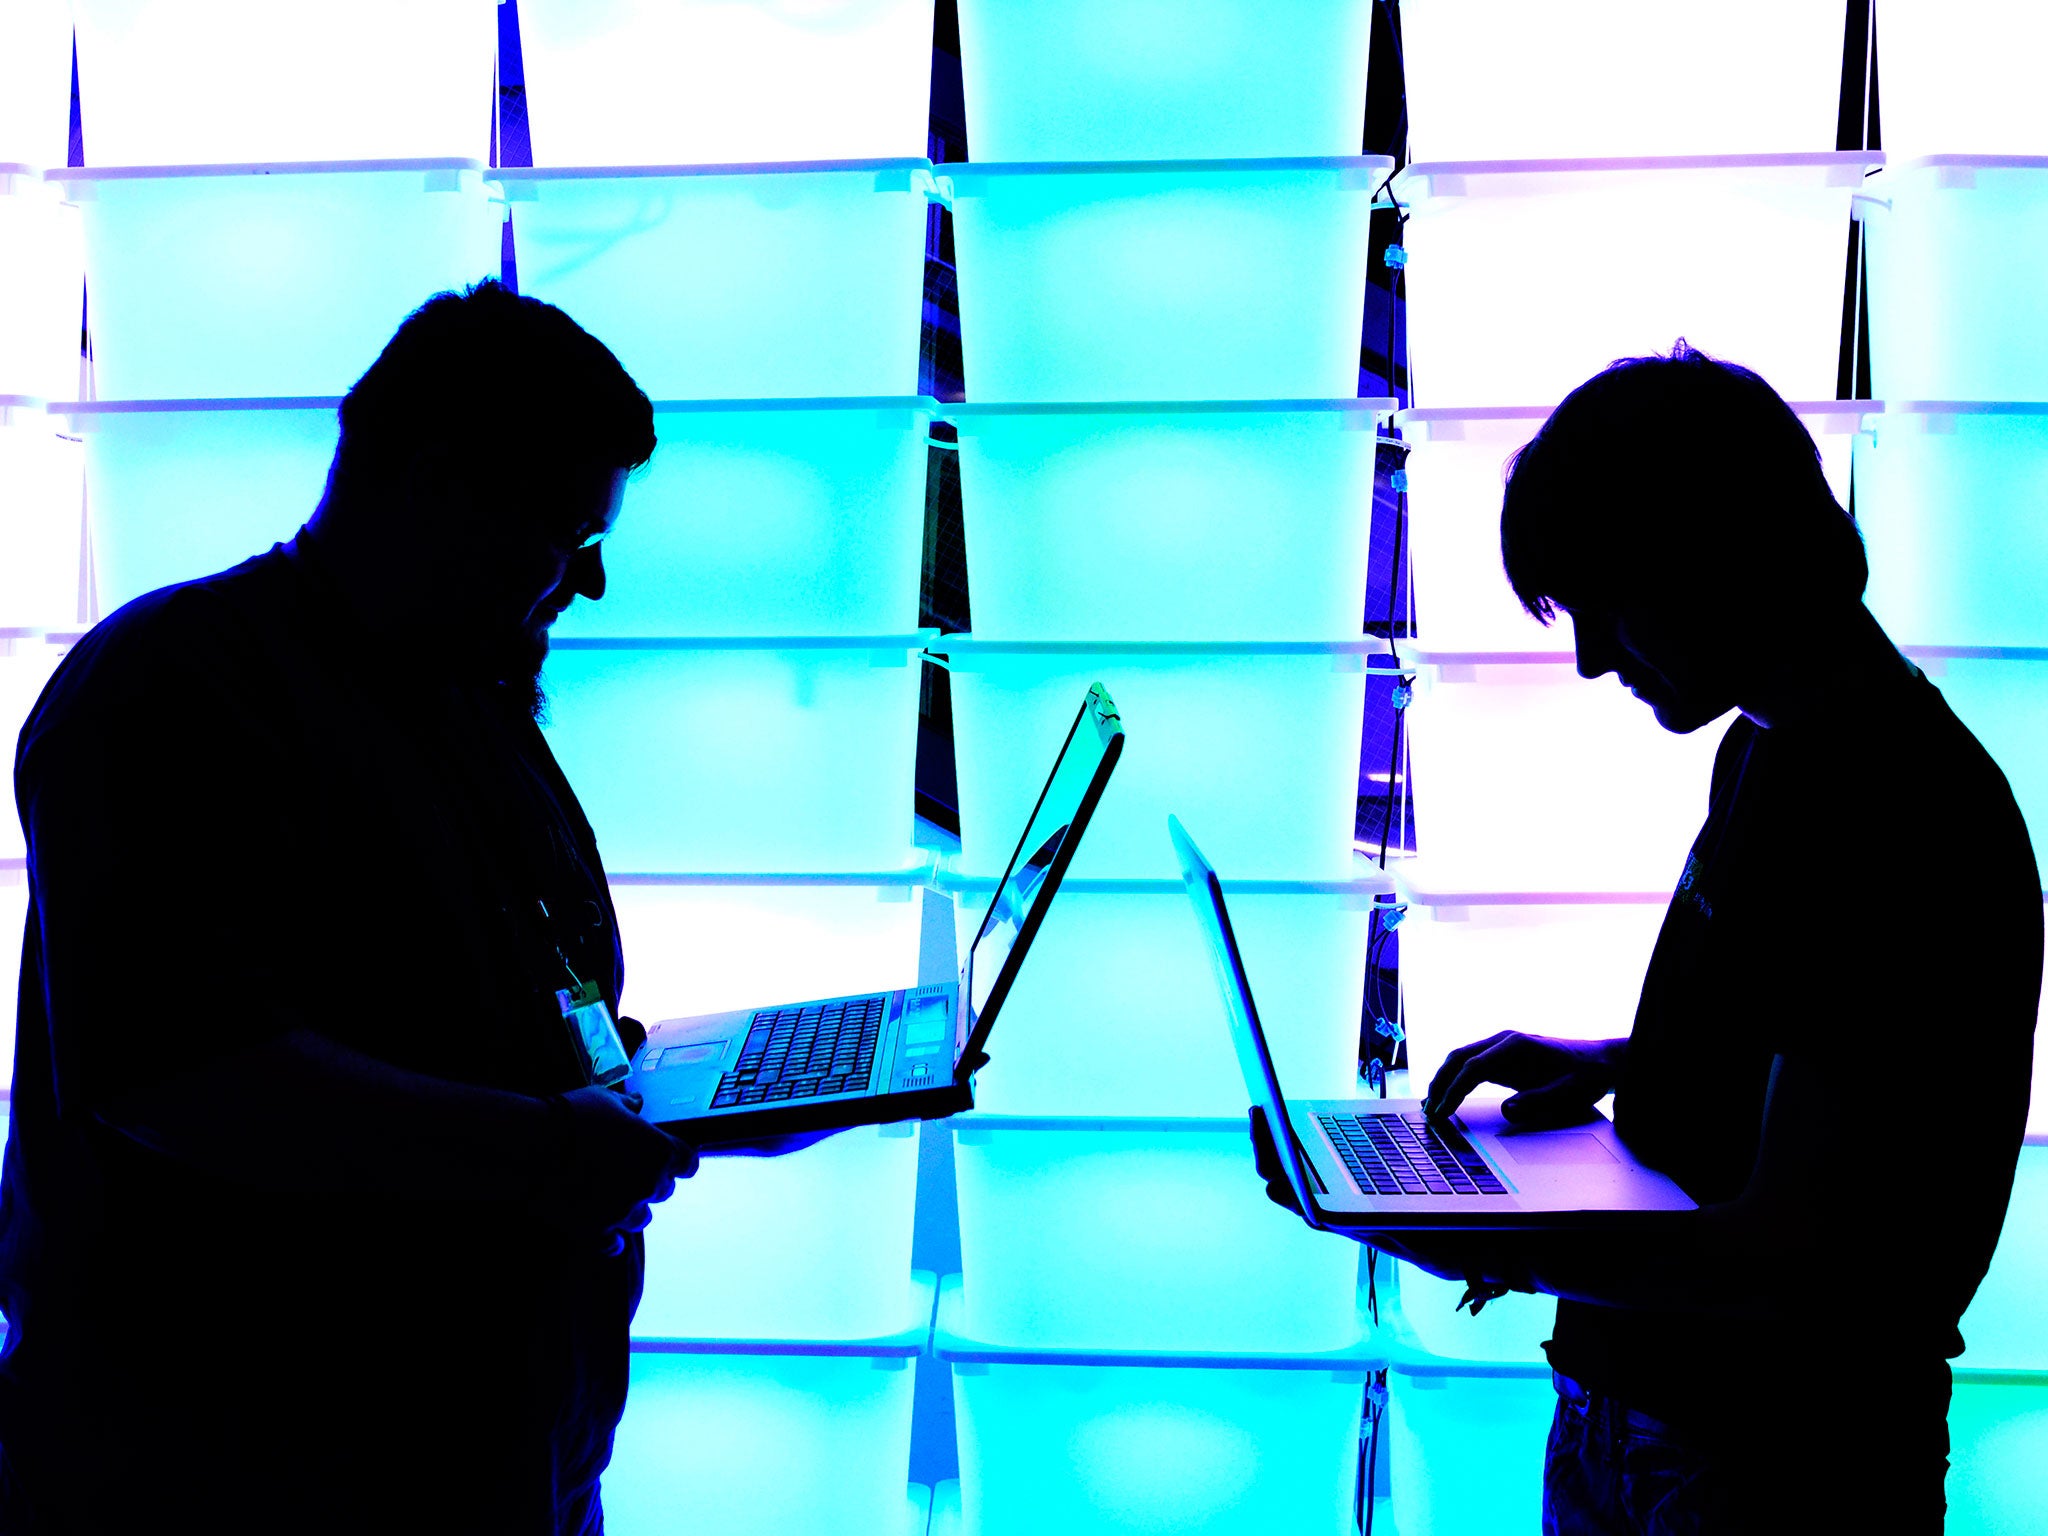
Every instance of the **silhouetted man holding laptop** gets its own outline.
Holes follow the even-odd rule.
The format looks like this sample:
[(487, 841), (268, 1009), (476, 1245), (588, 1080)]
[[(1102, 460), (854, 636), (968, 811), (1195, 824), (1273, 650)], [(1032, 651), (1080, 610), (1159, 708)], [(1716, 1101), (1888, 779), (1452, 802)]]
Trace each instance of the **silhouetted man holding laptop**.
[[(1718, 750), (1705, 824), (1683, 864), (1628, 1038), (1581, 1044), (1504, 1032), (1452, 1052), (1428, 1089), (1428, 1115), (1447, 1124), (1484, 1084), (1513, 1089), (1499, 1111), (1511, 1127), (1569, 1126), (1614, 1092), (1615, 1128), (1635, 1157), (1672, 1178), (1701, 1209), (1645, 1218), (1638, 1231), (1360, 1232), (1361, 1239), (1471, 1287), (1475, 1303), (1513, 1287), (1559, 1297), (1549, 1354), (1560, 1394), (1545, 1467), (1546, 1533), (1940, 1530), (1951, 1359), (1963, 1349), (1957, 1324), (1993, 1255), (2024, 1131), (2042, 960), (2042, 891), (2027, 833), (2003, 774), (1861, 605), (1868, 570), (1858, 532), (1831, 495), (1805, 427), (1761, 378), (1680, 346), (1671, 356), (1621, 362), (1573, 392), (1512, 462), (1501, 520), (1505, 571), (1523, 605), (1541, 620), (1570, 617), (1582, 677), (1615, 673), (1668, 730), (1685, 734), (1739, 709)], [(1275, 1199), (1298, 1205), (1262, 1117), (1254, 1116), (1261, 1166)]]

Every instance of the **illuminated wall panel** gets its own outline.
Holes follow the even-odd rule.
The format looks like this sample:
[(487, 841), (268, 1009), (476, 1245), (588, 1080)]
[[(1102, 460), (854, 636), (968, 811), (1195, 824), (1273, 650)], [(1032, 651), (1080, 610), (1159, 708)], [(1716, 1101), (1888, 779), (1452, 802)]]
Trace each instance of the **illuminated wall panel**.
[(1542, 1344), (1550, 1336), (1555, 1318), (1556, 1298), (1540, 1294), (1515, 1291), (1488, 1301), (1477, 1317), (1461, 1307), (1465, 1282), (1444, 1280), (1403, 1262), (1381, 1259), (1378, 1295), (1388, 1333), (1407, 1350), (1439, 1362), (1490, 1365), (1524, 1364), (1548, 1367)]
[(927, 434), (935, 402), (918, 396), (844, 401), (781, 401), (700, 406), (671, 402), (656, 407), (656, 456), (631, 482), (624, 513), (603, 547), (608, 585), (602, 603), (573, 603), (554, 627), (556, 636), (792, 635), (904, 633), (915, 627), (924, 531)]
[[(83, 464), (79, 444), (59, 433), (56, 423), (36, 404), (0, 396), (0, 634), (76, 627), (79, 609)], [(12, 736), (0, 743), (11, 766)]]
[[(0, 638), (0, 739), (8, 767), (10, 788), (15, 747), (22, 727), (63, 652), (39, 638)], [(26, 847), (19, 817), (12, 813), (13, 803), (11, 792), (8, 797), (9, 814), (0, 815), (0, 877), (4, 877), (7, 867), (25, 859)], [(12, 1007), (12, 992), (7, 1006)]]
[(67, 160), (72, 24), (68, 0), (12, 0), (0, 9), (0, 163), (23, 164), (40, 169), (64, 164)]
[(1960, 1326), (1967, 1350), (1957, 1364), (1967, 1369), (2048, 1371), (2048, 1316), (2039, 1303), (2048, 1286), (2048, 1138), (2037, 1137), (2021, 1153), (2005, 1225), (1991, 1266)]
[(320, 502), (338, 436), (338, 397), (276, 400), (68, 403), (60, 420), (83, 439), (91, 492), (94, 563), (99, 609), (104, 614), (157, 587), (212, 574), (292, 536)]
[(727, 0), (634, 0), (524, 0), (519, 13), (533, 159), (543, 165), (745, 163), (921, 156), (926, 150), (934, 0), (809, 0), (802, 4), (734, 4)]
[(964, 870), (1000, 875), (1088, 685), (1101, 680), (1126, 716), (1129, 734), (1118, 768), (1072, 867), (1075, 876), (1178, 878), (1164, 818), (1179, 813), (1221, 871), (1231, 878), (1346, 879), (1350, 869), (1365, 678), (1360, 652), (1376, 642), (1242, 644), (1223, 647), (1061, 647), (1053, 644), (949, 641)]
[(960, 0), (959, 22), (968, 140), (977, 158), (990, 161), (1165, 160), (1355, 154), (1360, 144), (1369, 54), (1372, 0)]
[(95, 165), (171, 165), (488, 156), (497, 7), (489, 0), (352, 0), (336, 5), (279, 3), (275, 0), (72, 0), (86, 144)]
[(0, 164), (0, 394), (52, 399), (70, 398), (78, 389), (84, 265), (82, 232), (76, 209), (63, 205), (58, 190), (31, 173)]
[[(1218, 1011), (1210, 959), (1179, 882), (1068, 881), (1034, 941), (1030, 961), (1003, 1005), (999, 1065), (979, 1077), (976, 1107), (997, 1113), (1035, 1115), (1236, 1116), (1246, 1107), (1243, 1079)], [(1282, 1079), (1297, 1097), (1346, 1097), (1356, 1088), (1359, 1014), (1374, 888), (1389, 882), (1328, 883), (1227, 882), (1231, 917)], [(993, 880), (950, 879), (962, 953), (985, 916)]]
[(432, 293), (498, 273), (504, 208), (487, 193), (479, 163), (449, 160), (394, 167), (382, 164), (285, 169), (245, 166), (212, 170), (61, 172), (66, 195), (83, 207), (98, 396), (110, 400), (339, 395), (350, 387), (408, 313)]
[(564, 308), (611, 348), (642, 388), (657, 400), (911, 395), (917, 387), (927, 195), (933, 188), (928, 161), (903, 159), (825, 166), (706, 171), (686, 166), (588, 170), (506, 170), (522, 291)]
[(1948, 1536), (2009, 1536), (2034, 1529), (2048, 1503), (2048, 1379), (1993, 1376), (1976, 1380), (1965, 1373), (1954, 1388), (1949, 1415), (1951, 1468), (1946, 1481), (1948, 1511), (1944, 1529)]
[(1376, 432), (1394, 402), (1347, 399), (1310, 402), (1219, 402), (1212, 406), (957, 406), (946, 413), (957, 424), (975, 634), (982, 639), (1323, 640), (1357, 630), (1367, 580)]
[(975, 399), (989, 402), (1232, 399), (1323, 399), (1356, 395), (1371, 195), (1393, 168), (1384, 156), (1301, 161), (951, 166), (964, 366)]
[[(1756, 369), (1787, 399), (1822, 399), (1834, 394), (1838, 361), (1845, 231), (1849, 204), (1873, 155), (1824, 153), (1676, 159), (1657, 164), (1606, 161), (1432, 162), (1409, 165), (1394, 182), (1395, 194), (1412, 212), (1405, 229), (1407, 309), (1417, 402), (1431, 407), (1490, 406), (1554, 401), (1619, 356), (1667, 351), (1680, 335), (1706, 352)], [(1758, 259), (1734, 259), (1735, 242)]]
[(1546, 1439), (1556, 1400), (1548, 1366), (1447, 1367), (1434, 1364), (1397, 1364), (1390, 1374), (1390, 1396), (1383, 1428), (1401, 1536), (1456, 1536), (1534, 1527), (1542, 1509), (1542, 1472)]
[(2048, 54), (2048, 10), (2016, 0), (1876, 0), (1883, 140), (1894, 157), (1960, 150), (1982, 154), (2041, 154), (2048, 151), (2048, 99), (2039, 88), (2040, 61)]

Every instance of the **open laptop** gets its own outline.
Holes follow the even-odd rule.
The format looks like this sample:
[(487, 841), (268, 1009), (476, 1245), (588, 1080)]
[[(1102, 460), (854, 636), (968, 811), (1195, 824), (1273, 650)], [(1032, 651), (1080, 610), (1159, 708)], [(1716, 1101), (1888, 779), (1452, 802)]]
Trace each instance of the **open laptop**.
[(635, 1058), (624, 1086), (642, 1096), (641, 1115), (686, 1140), (702, 1145), (871, 1123), (946, 1116), (972, 1108), (972, 1076), (961, 1064), (981, 1050), (1118, 761), (1125, 738), (1115, 706), (1101, 684), (1090, 687), (962, 964), (958, 982), (768, 1006), (658, 1023)]
[(1310, 1227), (1347, 1232), (1636, 1226), (1697, 1207), (1671, 1179), (1637, 1161), (1604, 1117), (1557, 1131), (1520, 1129), (1508, 1124), (1496, 1104), (1469, 1100), (1446, 1120), (1429, 1119), (1417, 1099), (1286, 1100), (1283, 1096), (1215, 871), (1174, 816), (1167, 819), (1189, 896), (1209, 945), (1229, 1027), (1252, 1106), (1262, 1109), (1297, 1203)]

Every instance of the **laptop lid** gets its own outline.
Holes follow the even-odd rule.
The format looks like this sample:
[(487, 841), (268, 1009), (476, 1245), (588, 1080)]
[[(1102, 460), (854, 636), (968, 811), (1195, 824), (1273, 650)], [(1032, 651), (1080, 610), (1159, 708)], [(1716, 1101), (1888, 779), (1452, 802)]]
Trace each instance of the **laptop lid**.
[(1101, 683), (1090, 686), (961, 966), (954, 1063), (983, 1047), (993, 1022), (1018, 973), (1024, 957), (1071, 862), (1123, 748), (1124, 734), (1116, 707)]
[(1217, 873), (1176, 816), (1168, 815), (1168, 829), (1181, 865), (1183, 881), (1207, 944), (1240, 1068), (1252, 1105), (1261, 1108), (1297, 1205), (1311, 1226), (1322, 1227), (1313, 1191), (1317, 1186), (1303, 1149), (1295, 1136), (1228, 915)]

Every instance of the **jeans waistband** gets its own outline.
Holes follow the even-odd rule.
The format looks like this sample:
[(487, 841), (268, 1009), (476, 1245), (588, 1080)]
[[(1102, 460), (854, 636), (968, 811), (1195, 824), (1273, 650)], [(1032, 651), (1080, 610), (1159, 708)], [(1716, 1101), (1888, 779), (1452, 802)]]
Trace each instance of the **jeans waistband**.
[(1571, 1404), (1592, 1417), (1603, 1420), (1615, 1430), (1673, 1440), (1682, 1440), (1686, 1437), (1667, 1422), (1628, 1406), (1620, 1400), (1585, 1386), (1566, 1374), (1552, 1370), (1553, 1388), (1560, 1400)]

